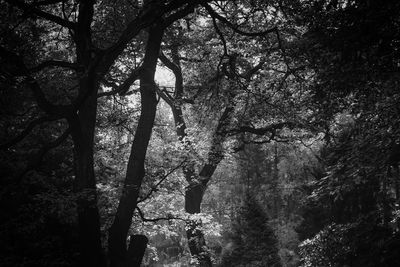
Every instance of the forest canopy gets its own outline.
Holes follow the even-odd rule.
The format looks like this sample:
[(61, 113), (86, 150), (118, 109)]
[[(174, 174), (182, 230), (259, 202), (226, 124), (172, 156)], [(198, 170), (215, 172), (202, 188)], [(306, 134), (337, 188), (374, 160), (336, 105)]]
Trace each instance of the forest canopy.
[(1, 209), (0, 232), (0, 266), (94, 266), (107, 267), (150, 266), (317, 266), (400, 266), (400, 184), (400, 91), (400, 2), (392, 0), (292, 0), (244, 0), (224, 1), (202, 0), (1, 0), (0, 5), (0, 191)]

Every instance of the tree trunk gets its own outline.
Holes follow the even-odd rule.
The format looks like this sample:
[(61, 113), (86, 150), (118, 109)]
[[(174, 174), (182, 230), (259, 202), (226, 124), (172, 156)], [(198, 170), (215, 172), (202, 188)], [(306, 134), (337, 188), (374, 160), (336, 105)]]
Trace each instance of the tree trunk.
[(80, 110), (78, 115), (70, 119), (71, 133), (74, 145), (74, 167), (75, 175), (74, 190), (77, 195), (77, 200), (78, 218), (81, 256), (80, 266), (106, 266), (101, 243), (100, 221), (97, 203), (96, 181), (93, 166), (94, 162), (93, 155), (94, 129), (95, 129), (97, 99), (95, 90), (93, 90), (91, 95), (87, 99)]
[[(204, 184), (201, 180), (195, 179), (199, 176), (195, 173), (194, 162), (190, 162), (183, 167), (183, 172), (186, 180), (189, 184), (185, 192), (185, 211), (190, 214), (196, 214), (201, 212), (201, 204), (207, 182), (211, 177), (213, 172), (212, 171), (208, 177), (203, 177)], [(203, 232), (199, 229), (201, 226), (201, 222), (192, 221), (187, 222), (187, 229), (186, 231), (189, 249), (192, 256), (197, 259), (199, 263), (198, 265), (202, 267), (208, 267), (212, 266), (211, 258), (207, 251), (207, 247)], [(181, 107), (178, 105), (170, 105), (173, 113), (176, 130), (177, 135), (180, 141), (183, 141), (186, 136), (186, 124), (183, 116)], [(191, 145), (186, 143), (187, 146)]]
[[(156, 97), (154, 78), (160, 46), (163, 34), (162, 28), (158, 26), (154, 26), (149, 30), (147, 43), (142, 72), (140, 76), (141, 112), (137, 128), (131, 149), (123, 191), (113, 223), (109, 231), (109, 238), (108, 242), (110, 262), (112, 267), (127, 267), (129, 262), (128, 259), (133, 257), (127, 255), (127, 238), (132, 219), (133, 213), (136, 208), (138, 196), (144, 175), (144, 163), (148, 145), (151, 135), (156, 113), (157, 100)], [(140, 266), (141, 259), (133, 261), (138, 265), (132, 265), (128, 267), (139, 266)], [(129, 252), (139, 253), (130, 248)]]
[[(203, 197), (207, 184), (211, 178), (217, 166), (223, 158), (222, 145), (225, 139), (225, 133), (223, 133), (230, 119), (231, 113), (235, 110), (233, 106), (228, 105), (225, 109), (220, 119), (219, 119), (217, 128), (214, 134), (208, 157), (207, 162), (202, 168), (198, 175), (196, 172), (194, 162), (190, 162), (183, 166), (183, 173), (188, 185), (185, 191), (185, 211), (190, 214), (196, 214), (201, 212), (201, 205)], [(178, 139), (182, 142), (185, 147), (190, 148), (190, 141), (185, 141), (186, 134), (186, 123), (183, 116), (181, 101), (184, 89), (183, 84), (183, 76), (180, 64), (178, 49), (179, 43), (174, 43), (171, 48), (172, 56), (172, 61), (163, 54), (160, 54), (161, 61), (174, 73), (175, 79), (175, 89), (174, 98), (159, 91), (160, 96), (164, 99), (171, 109), (173, 114), (176, 132)], [(212, 264), (205, 240), (204, 235), (200, 229), (201, 222), (195, 221), (189, 221), (187, 224), (187, 234), (188, 244), (192, 257), (198, 261), (198, 266), (205, 267), (210, 267)]]
[(79, 90), (78, 101), (73, 105), (80, 110), (69, 117), (69, 120), (74, 147), (74, 161), (75, 179), (74, 188), (77, 195), (77, 202), (80, 245), (80, 266), (106, 266), (106, 263), (101, 243), (100, 218), (97, 203), (96, 181), (94, 171), (94, 141), (97, 107), (97, 93), (98, 87), (97, 76), (93, 67), (93, 59), (91, 56), (92, 43), (91, 36), (91, 22), (93, 17), (94, 7), (94, 0), (88, 0), (79, 2), (79, 12), (74, 39), (76, 46), (76, 53), (77, 63), (84, 68), (76, 73), (79, 78)]
[(128, 249), (127, 258), (127, 266), (140, 266), (141, 263), (144, 256), (148, 241), (147, 237), (143, 235), (131, 235), (130, 237), (130, 241)]
[[(183, 171), (185, 178), (189, 184), (185, 192), (185, 211), (190, 214), (200, 213), (202, 200), (208, 183), (215, 171), (218, 165), (223, 158), (223, 152), (222, 145), (225, 139), (225, 134), (221, 134), (226, 127), (229, 121), (231, 113), (233, 112), (233, 107), (226, 107), (219, 121), (217, 128), (214, 134), (208, 157), (207, 163), (202, 168), (198, 175), (195, 174), (194, 167), (194, 163), (184, 167)], [(199, 267), (208, 267), (212, 266), (211, 259), (207, 247), (203, 232), (199, 229), (202, 223), (194, 220), (188, 222), (186, 234), (187, 234), (188, 244), (192, 257), (197, 258)], [(186, 136), (185, 129), (186, 127), (183, 118), (181, 108), (173, 106), (173, 108), (176, 127), (178, 135), (181, 141)]]

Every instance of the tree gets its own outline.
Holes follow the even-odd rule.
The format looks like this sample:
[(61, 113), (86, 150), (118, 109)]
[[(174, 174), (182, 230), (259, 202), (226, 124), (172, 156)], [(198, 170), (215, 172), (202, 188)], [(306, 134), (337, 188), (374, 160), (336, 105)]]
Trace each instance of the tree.
[[(203, 102), (210, 101), (209, 107), (223, 106), (223, 112), (214, 115), (218, 117), (210, 142), (204, 164), (196, 164), (195, 160), (189, 157), (188, 161), (183, 167), (183, 173), (188, 185), (185, 194), (185, 210), (190, 214), (200, 213), (203, 196), (208, 185), (217, 167), (224, 157), (224, 150), (223, 145), (229, 136), (230, 130), (233, 126), (232, 120), (236, 113), (236, 107), (242, 104), (240, 99), (247, 90), (251, 90), (250, 82), (267, 63), (264, 58), (254, 65), (251, 55), (258, 58), (265, 48), (250, 47), (250, 49), (236, 48), (235, 40), (226, 41), (224, 36), (230, 32), (241, 42), (248, 41), (239, 39), (251, 37), (270, 38), (269, 35), (278, 35), (277, 29), (266, 20), (269, 29), (253, 31), (254, 19), (251, 11), (258, 7), (244, 1), (240, 5), (249, 6), (250, 12), (245, 12), (240, 7), (227, 4), (223, 6), (217, 5), (214, 10), (210, 5), (203, 5), (211, 18), (205, 21), (203, 16), (200, 21), (195, 17), (187, 21), (186, 27), (178, 24), (170, 28), (167, 37), (164, 52), (160, 54), (160, 60), (175, 75), (175, 86), (171, 88), (158, 88), (158, 94), (171, 108), (178, 138), (186, 151), (194, 151), (193, 144), (187, 132), (187, 124), (183, 111), (184, 104), (197, 105), (197, 109), (202, 109), (206, 106)], [(191, 221), (188, 225), (187, 235), (192, 256), (199, 260), (201, 266), (210, 266), (211, 262), (207, 254), (204, 236), (200, 229), (199, 222)], [(219, 39), (221, 43), (214, 51), (210, 48), (198, 46), (196, 31), (207, 38), (205, 43), (212, 43), (214, 39)], [(236, 12), (243, 13), (242, 16), (248, 16), (249, 23), (240, 25), (230, 22), (230, 16)], [(192, 49), (213, 51), (198, 59)], [(215, 75), (209, 72), (205, 73), (201, 68), (205, 64), (215, 71)], [(237, 54), (241, 52), (247, 52), (246, 56), (242, 57)], [(201, 33), (205, 27), (209, 33)], [(199, 76), (203, 81), (195, 83)], [(251, 30), (240, 30), (248, 26)], [(205, 82), (203, 77), (208, 77)], [(185, 77), (182, 73), (188, 73)], [(193, 93), (194, 88), (198, 91)], [(269, 133), (273, 130), (264, 132)], [(207, 96), (211, 93), (211, 97)]]
[[(313, 43), (314, 47), (308, 57), (315, 74), (315, 80), (312, 86), (316, 107), (322, 116), (318, 119), (324, 125), (326, 143), (321, 153), (325, 175), (321, 176), (316, 182), (305, 206), (308, 213), (316, 213), (321, 209), (324, 220), (314, 223), (313, 218), (305, 217), (302, 235), (310, 239), (303, 242), (303, 254), (304, 266), (311, 264), (307, 259), (317, 260), (326, 257), (325, 265), (378, 266), (390, 266), (398, 264), (398, 257), (387, 252), (389, 247), (398, 245), (398, 237), (389, 225), (398, 221), (394, 215), (397, 203), (396, 191), (398, 180), (396, 169), (399, 163), (397, 152), (393, 151), (398, 148), (399, 129), (397, 117), (398, 109), (391, 109), (399, 97), (396, 89), (399, 55), (394, 45), (400, 39), (397, 25), (399, 5), (394, 1), (372, 2), (357, 1), (345, 3), (338, 1), (309, 1), (301, 16), (309, 30), (305, 38), (306, 42)], [(333, 255), (325, 252), (335, 246), (340, 247)], [(367, 243), (381, 245), (367, 247)]]
[[(21, 17), (22, 21), (34, 21), (32, 29), (42, 28), (39, 37), (51, 39), (54, 27), (61, 28), (60, 33), (64, 50), (60, 51), (55, 47), (37, 47), (37, 56), (45, 55), (51, 59), (41, 62), (26, 51), (3, 39), (0, 52), (3, 61), (6, 65), (6, 77), (22, 77), (22, 82), (17, 85), (30, 88), (38, 106), (46, 116), (32, 120), (28, 128), (21, 132), (21, 135), (3, 145), (6, 149), (27, 135), (36, 125), (49, 121), (67, 120), (74, 150), (75, 191), (79, 197), (77, 201), (78, 208), (79, 234), (81, 241), (81, 266), (105, 266), (106, 262), (101, 244), (100, 222), (97, 204), (96, 181), (93, 168), (93, 147), (99, 86), (104, 83), (110, 70), (129, 44), (144, 30), (150, 28), (148, 36), (149, 40), (144, 58), (144, 64), (141, 72), (133, 71), (121, 88), (126, 88), (140, 77), (142, 98), (142, 113), (134, 144), (134, 148), (129, 165), (125, 189), (115, 221), (115, 225), (110, 232), (110, 257), (112, 266), (125, 265), (127, 233), (144, 173), (144, 158), (154, 119), (156, 100), (153, 87), (155, 69), (163, 30), (176, 20), (192, 12), (198, 2), (176, 1), (157, 3), (145, 1), (143, 5), (135, 6), (135, 17), (127, 23), (118, 38), (111, 37), (111, 44), (102, 44), (93, 31), (92, 24), (101, 25), (108, 22), (109, 17), (102, 18), (97, 12), (102, 8), (107, 13), (108, 5), (97, 6), (94, 1), (55, 1), (45, 2), (7, 1), (2, 6), (10, 9), (16, 17)], [(73, 88), (64, 88), (61, 83), (57, 92), (67, 91), (67, 96), (61, 104), (47, 96), (49, 84), (41, 84), (36, 73), (44, 76), (53, 68), (60, 68), (73, 84)], [(23, 33), (30, 33), (29, 28)]]
[[(3, 25), (2, 30), (9, 39), (1, 38), (2, 77), (16, 88), (29, 89), (31, 93), (25, 97), (34, 99), (31, 103), (36, 112), (30, 119), (26, 119), (27, 127), (19, 124), (20, 133), (13, 138), (9, 138), (0, 146), (6, 150), (18, 143), (43, 123), (50, 123), (64, 130), (51, 146), (45, 148), (43, 154), (71, 136), (72, 140), (74, 171), (74, 192), (77, 196), (77, 207), (80, 243), (80, 265), (106, 266), (108, 260), (112, 266), (123, 266), (128, 264), (127, 250), (132, 250), (126, 245), (134, 211), (137, 207), (138, 196), (143, 181), (146, 151), (151, 135), (156, 112), (157, 102), (154, 74), (161, 45), (165, 31), (175, 22), (195, 11), (196, 7), (202, 7), (202, 16), (210, 15), (212, 23), (219, 38), (224, 52), (218, 63), (217, 71), (231, 79), (236, 67), (226, 63), (235, 63), (235, 55), (228, 55), (227, 43), (224, 36), (228, 31), (248, 37), (263, 36), (270, 34), (278, 34), (276, 27), (263, 28), (270, 25), (255, 24), (256, 19), (267, 19), (267, 14), (262, 12), (252, 19), (248, 15), (249, 25), (240, 25), (229, 21), (237, 15), (246, 16), (246, 12), (252, 13), (257, 7), (253, 2), (241, 1), (240, 6), (216, 3), (209, 5), (209, 1), (187, 1), (177, 0), (156, 2), (152, 1), (126, 1), (118, 3), (111, 1), (12, 1), (2, 1), (3, 10), (10, 10), (8, 17), (12, 23)], [(108, 236), (108, 253), (106, 258), (102, 247), (100, 219), (97, 202), (97, 180), (94, 169), (94, 148), (98, 98), (118, 94), (125, 95), (136, 80), (140, 81), (139, 90), (141, 94), (141, 113), (133, 142), (125, 181), (116, 215)], [(215, 139), (210, 157), (221, 158), (223, 141), (220, 137), (223, 131), (221, 126)], [(194, 212), (198, 211), (204, 191), (196, 185), (191, 192), (198, 191), (193, 198)], [(209, 180), (217, 165), (210, 159), (204, 169), (205, 184)], [(228, 104), (225, 115), (231, 114), (232, 108)], [(218, 24), (225, 25), (225, 33)], [(228, 56), (229, 62), (224, 61)], [(243, 7), (250, 7), (248, 11)], [(246, 75), (242, 79), (248, 79)]]
[(281, 264), (278, 252), (278, 242), (273, 230), (269, 224), (268, 226), (268, 218), (264, 210), (250, 193), (247, 194), (233, 224), (231, 251), (227, 252), (223, 256), (221, 266), (274, 266), (279, 267)]

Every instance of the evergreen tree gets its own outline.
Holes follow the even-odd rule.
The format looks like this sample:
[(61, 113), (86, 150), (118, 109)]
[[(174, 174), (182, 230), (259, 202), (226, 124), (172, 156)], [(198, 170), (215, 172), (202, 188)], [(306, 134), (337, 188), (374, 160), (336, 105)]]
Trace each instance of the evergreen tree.
[(280, 267), (281, 265), (280, 258), (278, 254), (278, 241), (271, 226), (268, 223), (268, 216), (255, 198), (251, 194), (247, 194), (244, 201), (243, 205), (240, 210), (233, 225), (232, 247), (230, 251), (223, 256), (221, 266), (251, 266), (274, 267)]

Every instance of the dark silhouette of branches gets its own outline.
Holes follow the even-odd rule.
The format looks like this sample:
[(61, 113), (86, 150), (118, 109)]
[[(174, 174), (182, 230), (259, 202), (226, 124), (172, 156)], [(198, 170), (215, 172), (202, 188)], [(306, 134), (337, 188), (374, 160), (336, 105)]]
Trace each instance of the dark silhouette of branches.
[(160, 221), (164, 221), (177, 220), (186, 221), (186, 219), (178, 217), (173, 216), (171, 215), (167, 215), (167, 217), (149, 218), (147, 218), (145, 217), (143, 212), (142, 211), (139, 207), (136, 207), (136, 211), (137, 210), (140, 217), (143, 222), (155, 222), (153, 223)]
[(209, 5), (205, 3), (201, 5), (207, 10), (211, 17), (217, 19), (225, 24), (235, 32), (241, 35), (253, 37), (258, 36), (264, 36), (271, 33), (277, 33), (279, 28), (275, 27), (262, 31), (258, 32), (247, 32), (240, 29), (239, 30), (239, 26), (234, 24), (224, 17), (220, 15)]
[[(22, 1), (16, 0), (5, 0), (6, 2), (12, 6), (18, 7), (19, 8), (25, 12), (29, 14), (33, 14), (44, 19), (55, 23), (59, 25), (70, 29), (73, 30), (75, 29), (76, 25), (75, 23), (62, 18), (52, 14), (43, 11), (35, 7), (38, 6), (33, 4), (28, 4)], [(51, 1), (47, 1), (45, 2), (49, 2)]]

